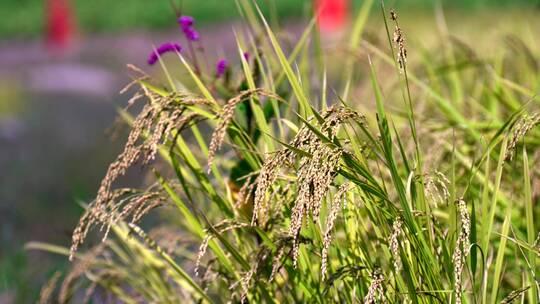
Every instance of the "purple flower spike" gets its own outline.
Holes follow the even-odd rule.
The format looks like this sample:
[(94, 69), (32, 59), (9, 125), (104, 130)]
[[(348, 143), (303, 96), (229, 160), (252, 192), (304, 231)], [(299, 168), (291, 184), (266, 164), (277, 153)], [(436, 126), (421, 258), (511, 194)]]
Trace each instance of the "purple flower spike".
[(184, 29), (184, 33), (187, 39), (191, 41), (197, 41), (199, 40), (199, 36), (198, 32), (194, 29), (190, 27), (191, 28), (188, 28)]
[(173, 51), (180, 53), (182, 49), (182, 48), (179, 44), (175, 43), (167, 42), (168, 43), (164, 43), (161, 45), (154, 51), (150, 54), (147, 61), (149, 65), (154, 65), (162, 54)]
[(197, 31), (193, 27), (195, 22), (194, 18), (190, 16), (182, 16), (177, 20), (181, 27), (181, 28), (185, 35), (188, 40), (193, 41), (198, 41), (199, 39), (199, 35)]
[(229, 64), (227, 60), (226, 59), (222, 59), (218, 61), (216, 67), (216, 77), (219, 78), (223, 75), (228, 67)]

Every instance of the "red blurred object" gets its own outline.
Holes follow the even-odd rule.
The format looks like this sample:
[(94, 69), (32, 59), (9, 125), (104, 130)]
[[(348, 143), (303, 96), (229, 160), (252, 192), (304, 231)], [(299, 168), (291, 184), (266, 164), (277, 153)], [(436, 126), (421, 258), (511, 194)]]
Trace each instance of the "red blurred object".
[(73, 38), (75, 30), (74, 17), (69, 6), (68, 0), (46, 0), (46, 12), (47, 16), (46, 23), (46, 39), (48, 45), (55, 48), (64, 49), (68, 47)]
[(315, 0), (315, 10), (319, 13), (318, 18), (318, 22), (321, 30), (330, 32), (342, 30), (345, 27), (348, 17), (349, 0)]

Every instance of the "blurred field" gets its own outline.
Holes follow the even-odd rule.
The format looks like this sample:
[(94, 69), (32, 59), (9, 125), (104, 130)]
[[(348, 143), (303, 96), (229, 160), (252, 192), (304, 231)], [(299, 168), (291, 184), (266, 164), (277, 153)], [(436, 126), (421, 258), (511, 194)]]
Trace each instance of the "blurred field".
[[(80, 260), (90, 272), (111, 271), (102, 277), (79, 278), (83, 287), (96, 283), (123, 299), (172, 299), (177, 302), (238, 300), (247, 296), (250, 302), (324, 302), (357, 303), (360, 298), (372, 304), (375, 291), (391, 303), (462, 303), (488, 303), (509, 302), (515, 293), (536, 304), (536, 271), (538, 200), (539, 171), (530, 166), (538, 161), (538, 133), (532, 129), (540, 120), (537, 110), (538, 75), (537, 9), (497, 8), (492, 10), (453, 8), (420, 11), (410, 7), (399, 8), (399, 25), (392, 23), (387, 37), (381, 15), (376, 11), (371, 14), (360, 42), (349, 42), (347, 34), (323, 35), (323, 42), (299, 39), (298, 20), (279, 31), (281, 46), (273, 39), (244, 37), (238, 40), (255, 41), (264, 63), (253, 69), (244, 61), (241, 69), (227, 34), (204, 42), (208, 50), (222, 49), (232, 64), (230, 81), (213, 78), (213, 70), (204, 70), (200, 79), (173, 56), (164, 59), (167, 77), (141, 82), (148, 99), (148, 109), (160, 109), (154, 117), (144, 111), (133, 121), (134, 134), (145, 134), (150, 144), (162, 134), (159, 127), (170, 124), (169, 114), (197, 109), (206, 119), (197, 122), (203, 131), (187, 131), (162, 145), (165, 158), (174, 170), (156, 169), (165, 180), (147, 175), (148, 195), (166, 189), (165, 200), (176, 204), (162, 213), (161, 221), (144, 222), (129, 229), (139, 237), (126, 238), (127, 229), (115, 214), (136, 208), (139, 197), (124, 199), (122, 192), (109, 201), (107, 182), (115, 179), (117, 171), (109, 171), (95, 202), (79, 223), (81, 229), (74, 232), (74, 245), (79, 246), (86, 227), (99, 224), (88, 214), (99, 214), (101, 222), (112, 223), (115, 235), (103, 246), (91, 247)], [(339, 104), (341, 95), (344, 102), (366, 116), (338, 133), (339, 127), (352, 113), (338, 107), (310, 118), (310, 107), (322, 109), (329, 103)], [(255, 97), (240, 108), (247, 87), (260, 87), (286, 100), (273, 111), (267, 109), (273, 100)], [(164, 236), (152, 236), (156, 228), (172, 227), (167, 239), (180, 239), (169, 248), (171, 256), (157, 246)], [(190, 97), (169, 94), (180, 87), (201, 91), (207, 101), (190, 105)], [(249, 199), (236, 201), (252, 176), (258, 176), (252, 211)], [(337, 189), (349, 182), (355, 183), (342, 210)], [(403, 50), (407, 49), (407, 64), (397, 65), (394, 49)], [(169, 268), (170, 277), (154, 276), (140, 270), (149, 268), (158, 273)], [(210, 156), (222, 138), (225, 150), (217, 152), (212, 166)], [(204, 244), (197, 255), (193, 248), (202, 243), (211, 247), (205, 256)], [(127, 143), (128, 156), (142, 147)], [(320, 213), (304, 211), (324, 202)], [(116, 164), (131, 166), (130, 158), (120, 158)], [(276, 142), (289, 142), (280, 152), (276, 152)], [(210, 276), (196, 276), (200, 264)], [(265, 201), (267, 189), (272, 193), (264, 204), (257, 206), (258, 197)], [(392, 244), (390, 234), (406, 236)], [(207, 129), (216, 125), (214, 134), (209, 138)], [(281, 73), (290, 83), (277, 81)], [(520, 146), (523, 134), (530, 129), (530, 133)], [(212, 171), (203, 174), (206, 162)], [(298, 54), (290, 63), (284, 58)], [(121, 261), (110, 259), (110, 255), (122, 257)], [(41, 244), (34, 244), (34, 248), (47, 248)], [(336, 238), (330, 246), (330, 234)], [(51, 251), (67, 250), (54, 247)]]

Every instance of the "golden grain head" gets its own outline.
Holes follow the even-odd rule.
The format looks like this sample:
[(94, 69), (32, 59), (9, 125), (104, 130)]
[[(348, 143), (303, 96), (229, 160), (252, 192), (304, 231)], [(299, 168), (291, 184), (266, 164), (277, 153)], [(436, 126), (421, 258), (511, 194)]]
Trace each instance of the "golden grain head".
[(467, 209), (466, 202), (461, 198), (456, 201), (457, 208), (459, 213), (460, 221), (460, 227), (458, 237), (454, 251), (452, 259), (454, 264), (454, 292), (456, 295), (456, 303), (461, 303), (461, 295), (463, 291), (462, 277), (462, 273), (465, 262), (465, 258), (468, 256), (470, 248), (469, 236), (470, 234), (470, 216)]
[(394, 222), (392, 226), (392, 233), (389, 239), (389, 245), (394, 261), (394, 270), (397, 274), (401, 270), (402, 266), (401, 256), (399, 251), (400, 237), (403, 237), (404, 234), (403, 229), (403, 223), (401, 218), (397, 218)]

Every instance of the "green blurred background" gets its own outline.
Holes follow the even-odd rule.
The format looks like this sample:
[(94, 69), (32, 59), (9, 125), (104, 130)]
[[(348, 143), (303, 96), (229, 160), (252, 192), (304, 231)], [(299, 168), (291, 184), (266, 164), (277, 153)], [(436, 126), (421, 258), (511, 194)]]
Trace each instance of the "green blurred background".
[[(171, 19), (175, 19), (169, 0), (123, 0), (75, 0), (71, 3), (76, 12), (79, 28), (85, 33), (133, 30), (142, 29), (146, 30), (167, 28), (171, 26)], [(45, 0), (1, 0), (0, 5), (0, 37), (36, 37), (43, 31), (44, 19), (43, 15)], [(423, 0), (404, 0), (400, 1), (386, 1), (388, 6), (429, 10), (439, 2), (449, 9), (479, 9), (524, 6), (530, 7), (540, 5), (540, 0), (449, 0), (445, 1)], [(183, 10), (194, 17), (202, 24), (223, 21), (237, 16), (235, 0), (184, 0), (179, 2)], [(283, 17), (298, 16), (310, 6), (312, 1), (308, 0), (257, 0), (263, 7), (270, 2), (274, 3), (279, 15)], [(362, 0), (353, 0), (354, 4), (358, 5)]]

